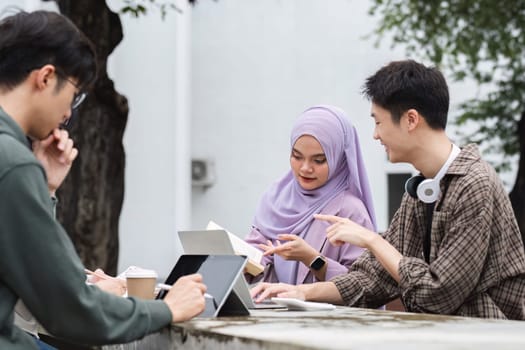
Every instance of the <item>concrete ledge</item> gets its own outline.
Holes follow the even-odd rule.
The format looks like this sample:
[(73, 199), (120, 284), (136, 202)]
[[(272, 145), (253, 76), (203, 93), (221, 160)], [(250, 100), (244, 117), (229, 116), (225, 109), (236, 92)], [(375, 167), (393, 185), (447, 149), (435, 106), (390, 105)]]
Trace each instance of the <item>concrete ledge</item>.
[(525, 322), (467, 318), (341, 307), (333, 311), (297, 312), (282, 310), (251, 310), (251, 316), (241, 317), (206, 319), (197, 319), (176, 325), (159, 333), (150, 335), (139, 341), (123, 345), (105, 346), (104, 350), (145, 349), (246, 349), (250, 350), (267, 349), (372, 349), (386, 348), (390, 350), (397, 349), (435, 349), (439, 348), (454, 349), (525, 349)]

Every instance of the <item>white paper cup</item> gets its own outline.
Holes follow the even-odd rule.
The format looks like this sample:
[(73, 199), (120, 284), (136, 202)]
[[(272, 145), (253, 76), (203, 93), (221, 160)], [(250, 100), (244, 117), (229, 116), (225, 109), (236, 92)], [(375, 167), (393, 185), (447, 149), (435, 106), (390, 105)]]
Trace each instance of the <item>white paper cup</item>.
[(156, 271), (139, 268), (135, 268), (130, 270), (126, 272), (126, 279), (128, 296), (133, 297), (144, 299), (154, 299), (154, 292), (157, 280), (157, 275)]

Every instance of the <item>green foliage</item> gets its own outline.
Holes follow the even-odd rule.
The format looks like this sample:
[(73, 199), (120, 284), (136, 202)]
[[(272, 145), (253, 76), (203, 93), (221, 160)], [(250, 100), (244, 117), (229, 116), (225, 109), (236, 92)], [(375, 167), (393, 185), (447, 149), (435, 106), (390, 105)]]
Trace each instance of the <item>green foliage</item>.
[[(163, 20), (167, 14), (169, 10), (174, 10), (180, 13), (183, 12), (175, 5), (174, 1), (145, 0), (123, 0), (124, 4), (120, 12), (124, 14), (129, 14), (134, 17), (138, 18), (142, 15), (147, 15), (149, 8), (154, 8), (160, 11)], [(197, 0), (188, 0), (189, 3), (194, 4)]]
[[(470, 78), (476, 81), (480, 90), (486, 86), (491, 93), (462, 103), (456, 123), (459, 127), (467, 125), (474, 126), (476, 131), (462, 134), (465, 140), (485, 144), (488, 152), (515, 156), (519, 151), (517, 123), (525, 113), (525, 0), (451, 0), (445, 1), (431, 0), (427, 1), (413, 0), (375, 0), (368, 13), (380, 17), (380, 22), (374, 33), (381, 40), (386, 34), (393, 35), (393, 43), (405, 45), (407, 53), (415, 58), (429, 59), (435, 64), (448, 72), (458, 81)], [(495, 166), (501, 170), (509, 169), (508, 160), (504, 160)]]

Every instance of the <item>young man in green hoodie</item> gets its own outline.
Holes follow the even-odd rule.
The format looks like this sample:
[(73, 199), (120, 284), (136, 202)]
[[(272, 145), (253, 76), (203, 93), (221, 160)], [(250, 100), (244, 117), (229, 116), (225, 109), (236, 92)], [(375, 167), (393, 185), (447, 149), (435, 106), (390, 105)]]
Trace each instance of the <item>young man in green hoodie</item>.
[[(206, 289), (199, 274), (181, 278), (163, 300), (148, 301), (111, 295), (94, 286), (85, 284), (84, 269), (67, 234), (54, 217), (45, 169), (32, 153), (27, 137), (34, 140), (46, 140), (52, 134), (60, 134), (55, 130), (70, 118), (72, 110), (82, 102), (86, 90), (96, 79), (96, 58), (91, 42), (68, 20), (59, 14), (43, 11), (30, 13), (21, 12), (0, 21), (0, 194), (0, 308), (0, 349), (36, 349), (37, 345), (34, 339), (13, 324), (14, 307), (18, 300), (22, 301), (43, 327), (52, 334), (69, 342), (87, 345), (128, 342), (160, 329), (172, 323), (187, 320), (203, 311), (205, 303), (203, 294)], [(47, 152), (39, 160), (48, 160), (54, 174), (67, 171), (73, 158), (67, 138), (57, 136), (54, 142), (43, 142)]]

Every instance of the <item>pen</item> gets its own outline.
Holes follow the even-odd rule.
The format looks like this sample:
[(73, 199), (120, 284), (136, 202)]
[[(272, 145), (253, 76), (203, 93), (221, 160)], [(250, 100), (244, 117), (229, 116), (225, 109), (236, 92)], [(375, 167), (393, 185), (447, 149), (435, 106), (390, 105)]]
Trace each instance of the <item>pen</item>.
[(92, 271), (86, 268), (84, 268), (85, 273), (91, 275), (93, 275), (101, 279), (105, 280), (109, 280), (118, 279), (116, 278), (108, 275), (97, 273), (99, 272)]
[[(169, 290), (173, 287), (170, 285), (162, 283), (158, 283), (157, 286), (158, 287), (161, 289), (165, 290)], [(211, 295), (207, 293), (204, 293), (204, 297), (209, 299), (213, 299), (215, 298)]]

